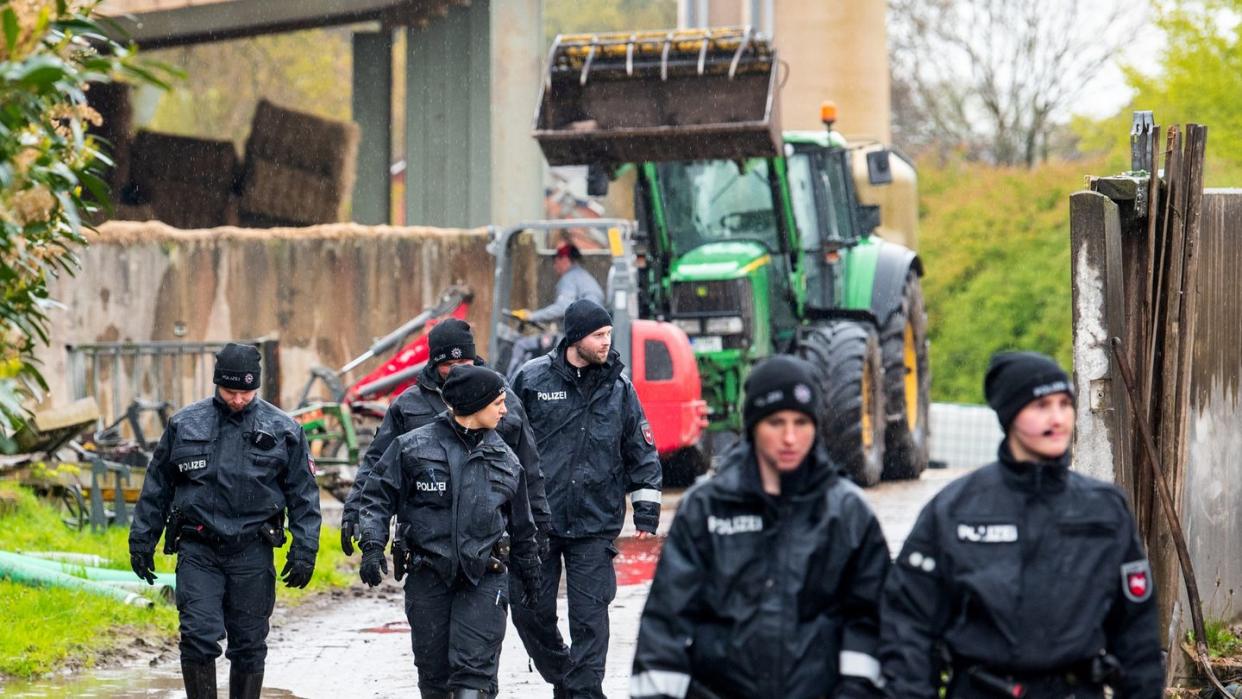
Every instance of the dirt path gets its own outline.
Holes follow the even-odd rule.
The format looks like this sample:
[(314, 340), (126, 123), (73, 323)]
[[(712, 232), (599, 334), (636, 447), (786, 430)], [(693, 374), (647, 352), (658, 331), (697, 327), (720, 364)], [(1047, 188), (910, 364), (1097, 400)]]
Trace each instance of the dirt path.
[[(400, 588), (390, 580), (376, 590), (356, 587), (319, 596), (294, 609), (278, 609), (273, 619), (264, 697), (297, 697), (339, 699), (358, 697), (417, 697), (416, 680)], [(43, 681), (34, 685), (3, 687), (5, 697), (182, 697), (177, 653), (164, 651), (138, 657), (136, 662), (120, 668), (93, 672), (82, 676)], [(614, 699), (628, 697), (628, 678), (639, 620), (656, 556), (656, 547), (627, 538), (628, 530), (619, 542), (617, 598), (611, 609), (611, 637), (604, 691)], [(919, 481), (885, 483), (866, 492), (880, 519), (892, 551), (897, 553), (923, 504), (951, 480), (967, 472), (960, 469), (927, 471)], [(527, 657), (511, 625), (502, 648), (500, 675), (501, 697), (516, 699), (542, 699), (551, 696), (550, 687), (527, 665)], [(675, 498), (669, 498), (662, 524), (666, 529), (675, 509)], [(219, 663), (221, 689), (227, 683), (227, 663)], [(561, 631), (566, 634), (564, 596), (561, 597)]]

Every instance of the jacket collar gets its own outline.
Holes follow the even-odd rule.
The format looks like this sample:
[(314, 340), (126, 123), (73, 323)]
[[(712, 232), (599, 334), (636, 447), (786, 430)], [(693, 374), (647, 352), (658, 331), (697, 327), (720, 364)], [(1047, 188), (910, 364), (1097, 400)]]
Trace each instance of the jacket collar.
[(1070, 450), (1056, 459), (1047, 461), (1019, 461), (1013, 456), (1007, 438), (1001, 442), (998, 451), (998, 457), (1004, 482), (1013, 489), (1030, 494), (1055, 493), (1064, 491), (1067, 484), (1070, 463), (1072, 458)]
[[(556, 346), (549, 354), (551, 361), (551, 366), (567, 380), (576, 384), (577, 368), (569, 363), (566, 355), (569, 348), (569, 344), (563, 336)], [(620, 376), (624, 368), (619, 354), (615, 349), (610, 347), (608, 358), (603, 366), (597, 370), (605, 372), (605, 381), (600, 383), (610, 383)]]
[(753, 444), (747, 439), (743, 439), (727, 452), (722, 460), (727, 465), (715, 478), (725, 492), (739, 499), (750, 500), (761, 500), (766, 502), (795, 501), (817, 496), (827, 490), (840, 476), (840, 471), (833, 464), (825, 447), (818, 440), (800, 467), (794, 472), (782, 475), (781, 481), (782, 487), (780, 496), (771, 496), (764, 491)]
[[(417, 376), (416, 384), (427, 390), (440, 394), (443, 386), (443, 381), (438, 371), (438, 367), (427, 362)], [(474, 360), (474, 366), (486, 366), (485, 362), (477, 356)]]
[(256, 395), (241, 411), (233, 412), (225, 401), (221, 399), (218, 392), (213, 392), (212, 402), (217, 411), (218, 416), (225, 419), (231, 419), (238, 422), (248, 419), (255, 411), (261, 399)]
[(455, 422), (449, 410), (445, 410), (437, 416), (436, 421), (442, 429), (452, 433), (454, 438), (468, 453), (477, 449), (489, 452), (502, 451), (506, 448), (506, 444), (495, 429), (485, 430), (480, 434), (477, 444), (472, 447), (465, 440), (461, 439), (459, 430), (463, 429)]

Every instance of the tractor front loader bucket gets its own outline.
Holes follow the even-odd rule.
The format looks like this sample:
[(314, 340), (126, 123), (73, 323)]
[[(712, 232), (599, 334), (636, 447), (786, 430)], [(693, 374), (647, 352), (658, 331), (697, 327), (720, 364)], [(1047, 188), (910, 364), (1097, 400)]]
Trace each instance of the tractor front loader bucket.
[(671, 31), (558, 36), (551, 50), (533, 131), (550, 165), (592, 164), (703, 159), (736, 159), (779, 155), (781, 138), (777, 107), (777, 56), (769, 41), (746, 27)]

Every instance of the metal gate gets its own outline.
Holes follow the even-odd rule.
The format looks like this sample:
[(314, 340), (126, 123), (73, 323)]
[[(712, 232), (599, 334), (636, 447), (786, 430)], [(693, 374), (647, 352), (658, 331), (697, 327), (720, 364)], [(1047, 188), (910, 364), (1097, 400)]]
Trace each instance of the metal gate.
[[(100, 410), (100, 426), (111, 424), (126, 413), (128, 407), (136, 401), (153, 404), (167, 403), (173, 411), (187, 404), (211, 395), (213, 390), (214, 355), (230, 341), (191, 342), (169, 341), (143, 342), (104, 342), (67, 345), (69, 381), (74, 400), (94, 396)], [(261, 355), (262, 377), (259, 396), (277, 405), (280, 394), (278, 339), (261, 338), (257, 340), (238, 340), (258, 347)], [(159, 435), (162, 425), (143, 425), (145, 433)]]

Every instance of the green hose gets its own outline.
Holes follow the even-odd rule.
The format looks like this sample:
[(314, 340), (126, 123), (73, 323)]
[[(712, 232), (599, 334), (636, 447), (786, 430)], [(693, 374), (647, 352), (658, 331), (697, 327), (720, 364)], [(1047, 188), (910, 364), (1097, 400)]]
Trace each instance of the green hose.
[[(95, 567), (34, 557), (24, 554), (0, 551), (0, 557), (9, 556), (15, 557), (25, 564), (101, 582), (142, 582), (137, 577), (132, 571)], [(174, 573), (156, 573), (157, 580), (156, 584), (170, 587), (175, 590), (176, 584), (176, 577)]]
[(0, 578), (6, 578), (15, 582), (28, 585), (57, 587), (83, 591), (110, 597), (130, 605), (146, 607), (152, 606), (151, 600), (144, 596), (113, 585), (84, 579), (65, 573), (29, 564), (22, 557), (6, 552), (0, 552)]

